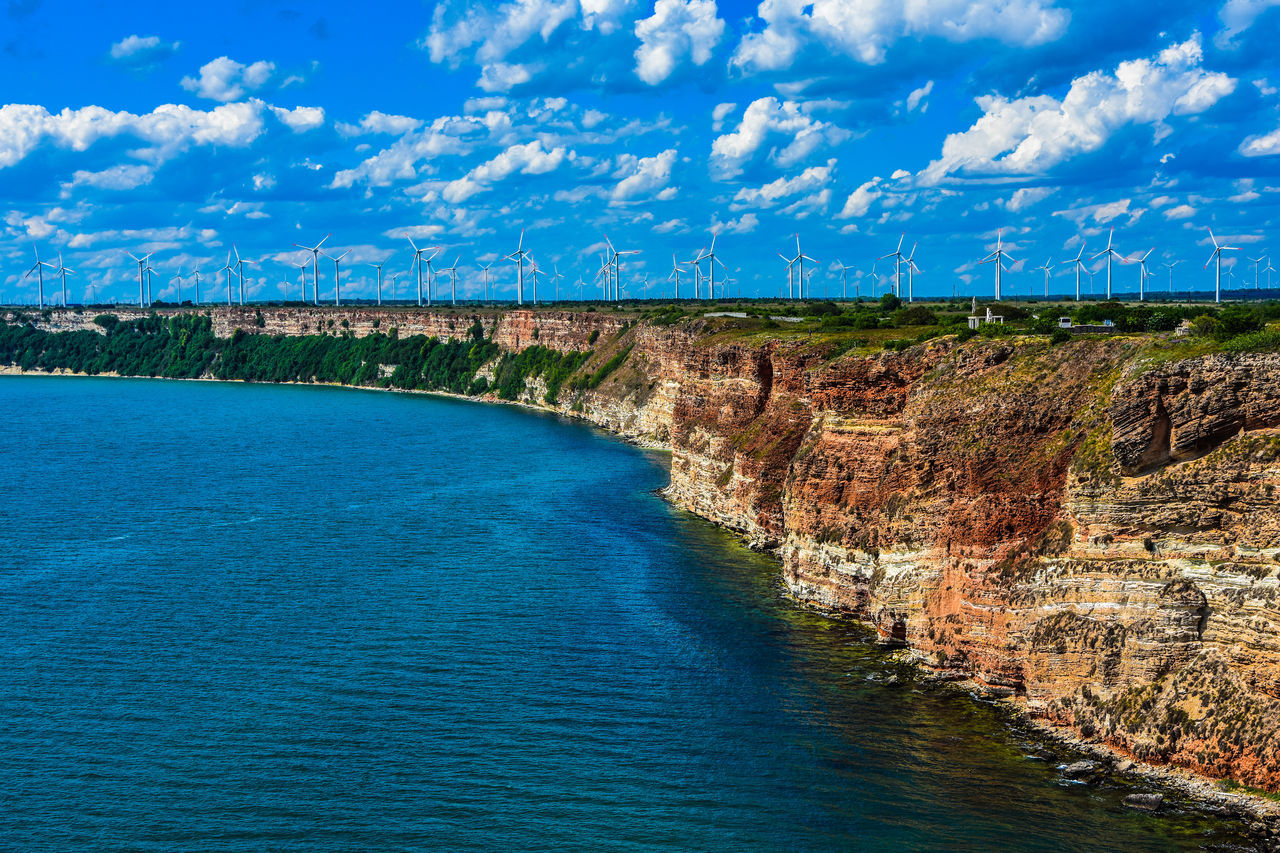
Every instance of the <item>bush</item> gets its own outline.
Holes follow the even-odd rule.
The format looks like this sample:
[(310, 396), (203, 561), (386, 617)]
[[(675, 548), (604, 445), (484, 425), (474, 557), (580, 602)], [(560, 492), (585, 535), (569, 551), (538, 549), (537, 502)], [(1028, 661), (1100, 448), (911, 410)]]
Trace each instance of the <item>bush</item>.
[(1071, 333), (1065, 329), (1061, 328), (1057, 328), (1052, 333), (1050, 337), (1051, 344), (1056, 345), (1070, 341), (1073, 337)]
[(596, 343), (599, 337), (599, 330), (597, 329), (592, 331), (588, 337), (587, 344), (592, 345)]
[(1280, 351), (1280, 330), (1266, 329), (1236, 336), (1225, 343), (1223, 349), (1228, 352), (1238, 353), (1267, 352)]
[(1191, 323), (1191, 328), (1192, 334), (1198, 337), (1203, 337), (1216, 336), (1221, 327), (1221, 323), (1215, 317), (1208, 315), (1203, 315), (1194, 319)]
[(899, 297), (892, 293), (885, 293), (880, 300), (880, 309), (884, 312), (892, 312), (898, 310), (902, 304)]
[(895, 311), (892, 317), (893, 324), (897, 327), (910, 326), (926, 326), (938, 324), (938, 319), (934, 312), (923, 306), (913, 306)]

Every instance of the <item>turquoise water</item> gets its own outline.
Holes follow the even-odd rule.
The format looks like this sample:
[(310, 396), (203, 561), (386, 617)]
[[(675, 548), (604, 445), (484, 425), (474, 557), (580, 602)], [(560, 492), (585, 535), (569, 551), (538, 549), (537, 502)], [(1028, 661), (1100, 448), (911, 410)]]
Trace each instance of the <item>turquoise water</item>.
[(1051, 757), (1001, 723), (993, 709), (921, 683), (865, 642), (858, 630), (794, 607), (781, 592), (774, 563), (651, 494), (666, 482), (664, 456), (637, 451), (583, 426), (513, 408), (339, 389), (100, 379), (6, 377), (0, 383), (0, 491), (9, 498), (0, 522), (0, 847), (16, 850), (335, 850), (686, 849), (1047, 851), (1233, 849), (1233, 826), (1186, 812), (1149, 816), (1122, 807), (1123, 790), (1063, 783)]

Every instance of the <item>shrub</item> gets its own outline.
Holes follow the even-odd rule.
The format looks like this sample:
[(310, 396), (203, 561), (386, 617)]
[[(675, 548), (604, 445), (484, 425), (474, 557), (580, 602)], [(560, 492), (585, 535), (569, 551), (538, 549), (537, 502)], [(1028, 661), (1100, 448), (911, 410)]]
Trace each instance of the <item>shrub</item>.
[(895, 311), (892, 318), (894, 325), (898, 327), (935, 325), (939, 322), (935, 313), (923, 306), (913, 306)]
[(1050, 337), (1050, 342), (1055, 345), (1064, 343), (1071, 340), (1073, 336), (1070, 332), (1062, 328), (1057, 328), (1052, 333)]
[(892, 293), (885, 293), (880, 300), (880, 307), (883, 312), (892, 312), (897, 310), (901, 305), (901, 301), (898, 296)]

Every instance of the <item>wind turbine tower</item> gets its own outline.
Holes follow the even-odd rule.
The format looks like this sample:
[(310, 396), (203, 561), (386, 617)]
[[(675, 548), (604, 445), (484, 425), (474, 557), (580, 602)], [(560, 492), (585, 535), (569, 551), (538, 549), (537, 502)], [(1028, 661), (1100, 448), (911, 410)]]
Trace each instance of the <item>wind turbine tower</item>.
[(1205, 270), (1212, 263), (1216, 263), (1215, 292), (1215, 303), (1220, 303), (1221, 299), (1222, 255), (1223, 251), (1237, 251), (1240, 247), (1233, 247), (1226, 245), (1219, 244), (1211, 229), (1209, 229), (1211, 240), (1214, 246), (1214, 250), (1205, 265)]
[(382, 306), (382, 300), (383, 272), (383, 267), (386, 261), (367, 264), (367, 265), (375, 268), (377, 272), (376, 291), (377, 305)]
[(1043, 266), (1036, 268), (1044, 271), (1044, 295), (1047, 300), (1049, 293), (1049, 282), (1050, 272), (1053, 267), (1052, 262), (1052, 258), (1049, 258)]
[(895, 251), (879, 258), (878, 260), (893, 258), (895, 260), (894, 283), (894, 291), (895, 295), (900, 297), (901, 263), (907, 258), (900, 251), (905, 238), (905, 234), (903, 234)]
[(60, 251), (58, 257), (58, 266), (55, 274), (60, 275), (62, 283), (63, 299), (63, 308), (67, 307), (68, 300), (66, 278), (67, 274), (75, 274), (73, 270), (65, 267)]
[(134, 255), (129, 252), (125, 252), (138, 263), (139, 291), (139, 307), (143, 307), (145, 302), (145, 270), (147, 262), (151, 255), (148, 253), (141, 257)]
[(1105, 256), (1107, 265), (1106, 290), (1106, 299), (1110, 301), (1112, 293), (1112, 257), (1119, 258), (1121, 262), (1125, 262), (1125, 258), (1114, 250), (1112, 243), (1114, 234), (1114, 227), (1110, 230), (1107, 247), (1104, 251), (1097, 254), (1091, 259), (1095, 260)]
[(313, 247), (309, 247), (302, 244), (295, 243), (294, 245), (312, 253), (313, 257), (312, 265), (313, 267), (313, 304), (319, 306), (318, 291), (318, 257), (321, 247), (331, 234), (328, 234)]
[(522, 228), (520, 234), (517, 250), (509, 255), (505, 256), (505, 260), (510, 260), (517, 264), (517, 305), (523, 305), (524, 265), (528, 256), (528, 251), (523, 249), (523, 241), (524, 229)]
[(431, 247), (418, 248), (407, 232), (404, 237), (409, 241), (414, 252), (414, 264), (416, 268), (417, 288), (417, 302), (419, 307), (422, 307), (423, 303), (422, 270), (422, 255), (431, 249)]
[(1002, 296), (1001, 289), (1003, 265), (1005, 260), (1017, 262), (1014, 258), (1004, 251), (1002, 241), (1002, 228), (997, 235), (997, 246), (995, 250), (978, 264), (995, 263), (995, 300), (999, 301)]
[(1082, 242), (1080, 249), (1076, 258), (1071, 261), (1075, 269), (1076, 289), (1076, 301), (1079, 302), (1081, 298), (1080, 277), (1080, 270), (1085, 267), (1082, 260), (1083, 253), (1087, 244)]
[(695, 264), (704, 260), (708, 261), (709, 274), (708, 278), (708, 298), (713, 300), (716, 298), (715, 293), (715, 264), (719, 263), (726, 273), (728, 272), (727, 267), (716, 257), (715, 248), (715, 242), (719, 232), (713, 231), (710, 247), (706, 253), (695, 259)]
[(335, 264), (335, 306), (340, 306), (340, 261), (348, 255), (351, 250), (349, 249), (337, 256), (327, 255)]

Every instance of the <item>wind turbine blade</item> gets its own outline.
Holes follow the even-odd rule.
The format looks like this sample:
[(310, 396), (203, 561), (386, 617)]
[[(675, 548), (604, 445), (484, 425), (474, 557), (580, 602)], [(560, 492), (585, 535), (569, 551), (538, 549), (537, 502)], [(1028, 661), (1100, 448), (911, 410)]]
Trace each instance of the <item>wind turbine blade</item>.
[(315, 248), (319, 249), (318, 248), (323, 245), (326, 240), (331, 236), (331, 232), (330, 234), (328, 234), (319, 242)]

